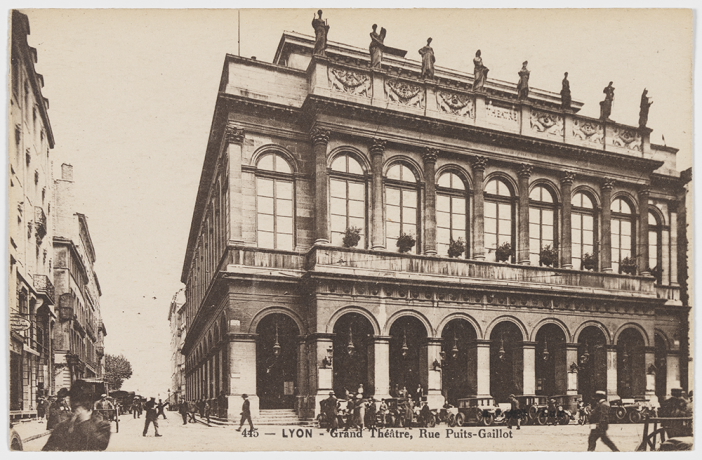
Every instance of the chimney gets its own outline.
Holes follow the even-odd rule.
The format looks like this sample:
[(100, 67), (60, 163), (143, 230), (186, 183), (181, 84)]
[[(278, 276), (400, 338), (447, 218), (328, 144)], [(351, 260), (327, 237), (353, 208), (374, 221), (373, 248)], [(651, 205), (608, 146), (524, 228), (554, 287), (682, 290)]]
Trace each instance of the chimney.
[(64, 180), (69, 181), (73, 181), (73, 166), (70, 164), (63, 163), (61, 167), (61, 179)]

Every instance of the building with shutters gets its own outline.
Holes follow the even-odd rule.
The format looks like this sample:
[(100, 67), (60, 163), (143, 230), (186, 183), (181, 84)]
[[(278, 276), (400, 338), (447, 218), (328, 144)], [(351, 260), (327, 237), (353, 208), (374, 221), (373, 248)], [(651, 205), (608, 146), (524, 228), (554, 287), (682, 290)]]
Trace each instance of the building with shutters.
[(672, 388), (687, 384), (689, 314), (685, 278), (680, 276), (686, 245), (683, 207), (686, 180), (676, 168), (676, 149), (650, 143), (650, 129), (578, 115), (583, 104), (575, 100), (564, 110), (558, 93), (532, 88), (526, 98), (518, 99), (516, 84), (490, 79), (477, 91), (470, 73), (436, 67), (434, 79), (421, 79), (419, 63), (404, 58), (404, 50), (387, 49), (380, 69), (369, 70), (368, 50), (330, 42), (323, 56), (313, 56), (313, 38), (285, 32), (272, 63), (226, 55), (180, 280), (186, 285), (184, 357), (187, 400), (209, 399), (214, 407), (226, 400), (228, 418), (237, 418), (242, 394), (248, 394), (255, 416), (274, 409), (294, 409), (300, 417), (313, 417), (331, 390), (341, 397), (363, 386), (365, 396), (388, 397), (404, 387), (413, 394), (420, 384), (432, 408), (468, 395), (491, 395), (500, 403), (510, 394), (581, 394), (588, 401), (600, 389), (611, 397), (666, 397)]

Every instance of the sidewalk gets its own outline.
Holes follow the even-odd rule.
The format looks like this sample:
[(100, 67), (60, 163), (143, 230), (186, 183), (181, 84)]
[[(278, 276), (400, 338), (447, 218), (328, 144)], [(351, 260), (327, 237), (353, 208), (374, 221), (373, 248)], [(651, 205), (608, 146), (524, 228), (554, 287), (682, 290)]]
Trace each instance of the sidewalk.
[(49, 435), (52, 432), (46, 430), (47, 420), (32, 419), (19, 422), (12, 427), (21, 437), (23, 444)]

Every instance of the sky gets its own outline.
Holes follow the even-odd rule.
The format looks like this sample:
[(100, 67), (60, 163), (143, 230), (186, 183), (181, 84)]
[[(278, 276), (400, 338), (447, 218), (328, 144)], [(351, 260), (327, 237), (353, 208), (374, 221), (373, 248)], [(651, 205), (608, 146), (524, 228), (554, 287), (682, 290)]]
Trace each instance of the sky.
[[(101, 310), (108, 333), (105, 344), (107, 354), (123, 354), (131, 361), (135, 374), (122, 387), (146, 395), (164, 397), (171, 381), (168, 314), (171, 298), (181, 287), (180, 278), (194, 204), (225, 54), (237, 54), (237, 10), (24, 10), (30, 22), (29, 44), (38, 49), (37, 71), (44, 75), (43, 95), (50, 100), (49, 116), (57, 145), (50, 154), (57, 172), (63, 162), (73, 164), (76, 194), (83, 203), (78, 211), (86, 214), (97, 256), (96, 270), (102, 287)], [(491, 78), (515, 82), (523, 60), (529, 60), (530, 86), (559, 92), (564, 71), (568, 71), (573, 98), (584, 102), (583, 115), (598, 117), (603, 88), (612, 80), (616, 89), (611, 119), (636, 126), (642, 89), (646, 88), (653, 99), (648, 126), (653, 129), (652, 142), (679, 148), (678, 170), (692, 165), (691, 17), (683, 11), (623, 11), (569, 10), (561, 12), (501, 10), (337, 10), (323, 9), (330, 26), (329, 39), (367, 49), (371, 24), (387, 28), (386, 45), (407, 50), (407, 58), (419, 60), (418, 51), (431, 36), (437, 66), (471, 72), (474, 53), (479, 48)], [(283, 30), (313, 35), (311, 20), (317, 7), (295, 10), (241, 10), (241, 55), (271, 62)]]

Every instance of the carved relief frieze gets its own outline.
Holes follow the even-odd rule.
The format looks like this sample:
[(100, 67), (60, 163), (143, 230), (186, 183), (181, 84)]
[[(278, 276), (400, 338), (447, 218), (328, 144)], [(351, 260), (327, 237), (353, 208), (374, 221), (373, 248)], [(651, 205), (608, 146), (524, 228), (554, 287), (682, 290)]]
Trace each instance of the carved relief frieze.
[(530, 113), (530, 122), (531, 130), (535, 132), (559, 137), (564, 135), (564, 119), (562, 115), (538, 110), (532, 109)]
[(642, 148), (642, 138), (640, 133), (634, 129), (622, 127), (614, 127), (612, 130), (612, 136), (610, 137), (612, 145), (625, 148), (636, 151), (641, 152)]
[(385, 81), (385, 91), (389, 100), (395, 103), (412, 107), (423, 108), (424, 106), (424, 91), (422, 87), (403, 80), (395, 79), (391, 79)]
[(475, 115), (474, 106), (474, 101), (472, 97), (452, 92), (441, 91), (437, 91), (436, 96), (438, 105), (442, 112), (454, 115), (473, 119)]
[(488, 118), (500, 120), (504, 120), (518, 124), (520, 121), (520, 115), (518, 111), (514, 108), (504, 107), (493, 105), (492, 101), (489, 101), (486, 107), (486, 114)]
[(573, 131), (572, 133), (575, 138), (580, 140), (597, 144), (603, 144), (604, 133), (602, 124), (592, 121), (580, 120), (574, 117), (573, 122)]
[(335, 90), (349, 94), (371, 98), (372, 94), (372, 89), (371, 80), (369, 75), (354, 71), (335, 67), (328, 68), (328, 77), (331, 88)]

